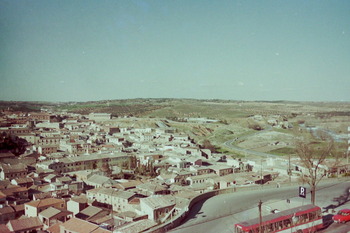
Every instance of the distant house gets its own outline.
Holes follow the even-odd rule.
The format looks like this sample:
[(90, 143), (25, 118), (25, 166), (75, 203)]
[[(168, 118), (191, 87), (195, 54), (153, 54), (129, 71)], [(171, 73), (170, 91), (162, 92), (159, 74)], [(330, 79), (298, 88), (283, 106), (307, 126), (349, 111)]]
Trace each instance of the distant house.
[(167, 196), (156, 196), (145, 198), (140, 199), (140, 206), (141, 210), (143, 213), (148, 215), (148, 219), (152, 220), (156, 222), (162, 222), (167, 219), (167, 218), (172, 212), (175, 206), (176, 202), (174, 197), (166, 195)]
[(56, 182), (58, 182), (64, 184), (68, 184), (72, 182), (72, 178), (71, 178), (67, 176), (62, 176), (64, 177), (58, 177), (56, 178)]
[(50, 120), (52, 116), (50, 114), (46, 113), (30, 113), (30, 118), (37, 121), (44, 122), (50, 122)]
[(5, 224), (10, 220), (11, 220), (15, 219), (15, 210), (10, 206), (6, 206), (1, 208), (0, 209), (0, 224)]
[(189, 163), (189, 165), (203, 166), (202, 165), (202, 159), (199, 157), (190, 157), (185, 160)]
[(191, 185), (191, 190), (193, 190), (195, 192), (199, 193), (203, 193), (209, 191), (214, 190), (214, 183), (210, 182), (211, 183), (207, 182), (202, 182), (204, 183), (195, 183)]
[(5, 164), (0, 164), (0, 180), (9, 179), (19, 178), (23, 178), (27, 176), (28, 172), (27, 166), (21, 163), (13, 165)]
[(56, 177), (57, 176), (53, 174), (49, 174), (49, 175), (43, 178), (43, 180), (49, 183), (51, 183), (55, 181)]
[(109, 113), (90, 113), (88, 116), (89, 119), (92, 120), (99, 121), (110, 120), (111, 118), (111, 114)]
[(43, 146), (38, 146), (37, 150), (38, 154), (46, 154), (44, 155), (49, 154), (56, 153), (58, 149), (58, 146), (54, 145), (41, 145)]
[(28, 217), (30, 218), (25, 218), (14, 220), (10, 220), (6, 225), (11, 232), (16, 233), (35, 232), (41, 230), (43, 230), (43, 225), (39, 218), (37, 217)]
[(203, 183), (209, 182), (213, 184), (214, 184), (214, 179), (218, 177), (218, 175), (214, 173), (208, 173), (210, 174), (205, 174), (196, 176), (192, 176), (187, 178), (186, 179), (189, 185), (191, 185)]
[(94, 224), (87, 221), (82, 220), (77, 218), (73, 218), (60, 225), (60, 232), (63, 233), (67, 232), (78, 233), (109, 233), (112, 231), (109, 231), (99, 227), (99, 226)]
[(105, 207), (113, 207), (113, 210), (124, 211), (132, 211), (134, 207), (131, 202), (132, 202), (132, 200), (136, 198), (136, 194), (132, 192), (126, 191), (120, 191), (115, 189), (109, 188), (99, 188), (97, 189), (87, 190), (87, 196), (90, 202), (91, 201), (95, 200), (99, 203), (104, 204)]
[(3, 233), (14, 233), (12, 232), (11, 232), (5, 224), (0, 224), (0, 232)]
[(187, 178), (192, 176), (193, 175), (191, 171), (182, 171), (178, 173), (177, 174), (175, 178), (175, 182), (176, 184), (187, 185), (187, 181), (186, 180)]
[(89, 221), (90, 219), (95, 217), (98, 216), (103, 217), (109, 214), (110, 212), (94, 206), (88, 206), (88, 207), (84, 209), (75, 215), (75, 217), (80, 219)]
[(213, 172), (212, 169), (208, 168), (209, 167), (199, 166), (192, 166), (189, 168), (195, 175), (199, 175), (208, 174)]
[(5, 159), (11, 159), (17, 157), (11, 152), (0, 152), (0, 162)]
[(238, 174), (228, 174), (230, 175), (221, 176), (217, 178), (214, 180), (216, 184), (218, 184), (217, 188), (222, 189), (237, 185), (238, 183), (236, 182), (240, 180), (239, 179), (240, 175)]
[(52, 197), (52, 192), (43, 192), (36, 190), (36, 193), (33, 193), (32, 199), (34, 200), (32, 201), (43, 199), (52, 198), (53, 196)]
[(34, 184), (34, 180), (33, 179), (29, 177), (24, 177), (26, 178), (18, 178), (11, 180), (11, 182), (12, 184), (17, 185), (21, 187), (25, 187), (28, 188)]
[(124, 182), (120, 182), (112, 186), (118, 189), (125, 190), (133, 189), (134, 188), (138, 185), (142, 184), (143, 182), (139, 180), (129, 180), (131, 181)]
[(169, 173), (171, 174), (162, 174), (158, 176), (157, 175), (157, 179), (158, 179), (166, 183), (167, 184), (173, 184), (175, 183), (175, 179), (177, 175), (173, 173)]
[(43, 224), (44, 225), (43, 228), (46, 229), (51, 226), (57, 223), (63, 223), (72, 218), (73, 217), (73, 213), (69, 211), (61, 209), (58, 209), (53, 207), (49, 207), (49, 208), (39, 213), (39, 216), (38, 216), (40, 220)]
[(58, 147), (60, 143), (60, 137), (42, 137), (38, 139), (37, 138), (36, 145), (39, 146), (54, 146)]
[(59, 209), (66, 208), (66, 206), (65, 201), (61, 199), (49, 198), (46, 199), (33, 201), (24, 204), (25, 208), (25, 216), (31, 217), (35, 217), (39, 215), (40, 212), (50, 207), (61, 208)]
[(89, 176), (87, 180), (84, 181), (86, 185), (87, 185), (91, 186), (95, 188), (106, 187), (111, 187), (115, 182), (111, 179), (105, 176), (97, 175), (98, 174), (94, 174), (90, 176)]
[(226, 165), (213, 165), (208, 167), (216, 174), (220, 176), (229, 175), (227, 174), (232, 174), (234, 170), (232, 169), (234, 168)]
[(80, 195), (84, 190), (84, 184), (83, 182), (79, 182), (75, 181), (69, 184), (68, 185), (68, 190), (76, 195)]
[(15, 213), (15, 219), (19, 218), (20, 217), (25, 214), (24, 209), (24, 204), (11, 204), (13, 205), (9, 205), (14, 209)]
[(72, 197), (67, 203), (67, 210), (71, 211), (75, 215), (77, 214), (87, 207), (88, 207), (88, 199), (84, 196), (79, 196), (77, 197)]
[[(28, 196), (28, 188), (24, 187), (17, 186), (13, 185), (14, 186), (4, 188), (0, 190), (0, 196), (4, 195), (8, 203), (20, 202), (24, 203), (23, 202), (29, 201)], [(18, 204), (20, 203), (15, 203)]]
[(122, 225), (124, 226), (118, 227), (115, 231), (114, 229), (114, 233), (118, 233), (135, 232), (143, 232), (152, 227), (158, 225), (153, 220), (145, 219), (135, 222), (131, 222), (133, 223)]
[(59, 182), (54, 182), (49, 184), (51, 191), (62, 190), (68, 189), (68, 186)]
[(142, 194), (147, 195), (168, 194), (170, 193), (167, 186), (165, 185), (160, 184), (156, 183), (145, 183), (143, 184), (137, 185), (136, 188), (137, 188), (141, 191)]

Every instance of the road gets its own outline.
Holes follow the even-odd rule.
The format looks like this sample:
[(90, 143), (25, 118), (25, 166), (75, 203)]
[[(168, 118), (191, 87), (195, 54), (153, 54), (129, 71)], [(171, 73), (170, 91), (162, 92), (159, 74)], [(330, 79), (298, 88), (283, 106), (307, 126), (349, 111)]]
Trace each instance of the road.
[[(254, 218), (258, 216), (258, 210), (257, 205), (259, 200), (263, 200), (263, 206), (269, 204), (269, 206), (285, 206), (287, 202), (286, 200), (289, 199), (291, 204), (300, 205), (309, 204), (309, 196), (305, 199), (298, 197), (298, 186), (292, 186), (290, 187), (284, 187), (277, 189), (265, 189), (254, 191), (237, 192), (232, 194), (219, 195), (209, 199), (207, 201), (199, 203), (192, 208), (186, 222), (177, 228), (171, 231), (175, 233), (200, 232), (226, 233), (234, 232), (234, 224), (244, 220)], [(338, 204), (333, 202), (333, 198), (343, 194), (346, 187), (350, 187), (350, 182), (339, 181), (335, 180), (336, 183), (332, 183), (326, 182), (319, 186), (316, 196), (316, 204), (322, 208), (330, 207), (331, 204)], [(350, 202), (335, 208), (336, 211), (342, 208), (350, 208)]]
[(268, 128), (254, 133), (230, 140), (225, 142), (224, 145), (225, 146), (229, 148), (230, 150), (235, 151), (239, 153), (242, 153), (246, 155), (250, 154), (251, 155), (262, 157), (277, 157), (277, 155), (261, 152), (256, 151), (239, 147), (233, 144), (234, 142), (239, 141), (245, 140), (245, 139), (254, 135), (260, 134), (265, 132), (267, 131), (271, 131), (272, 129), (272, 127), (268, 127)]

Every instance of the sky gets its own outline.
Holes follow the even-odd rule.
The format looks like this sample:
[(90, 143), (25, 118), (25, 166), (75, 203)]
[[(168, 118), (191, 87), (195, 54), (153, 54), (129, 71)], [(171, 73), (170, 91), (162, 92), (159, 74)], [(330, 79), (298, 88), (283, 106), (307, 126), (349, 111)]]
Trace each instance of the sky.
[(83, 101), (138, 98), (179, 98), (245, 100), (337, 101), (350, 101), (350, 1), (343, 0), (313, 1), (283, 1), (175, 0), (95, 0), (0, 0), (0, 100), (27, 101)]

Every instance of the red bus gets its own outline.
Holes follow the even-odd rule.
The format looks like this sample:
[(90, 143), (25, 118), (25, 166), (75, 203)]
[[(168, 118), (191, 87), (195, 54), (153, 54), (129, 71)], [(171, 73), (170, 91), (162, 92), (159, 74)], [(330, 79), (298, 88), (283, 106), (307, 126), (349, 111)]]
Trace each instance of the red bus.
[[(310, 204), (286, 210), (265, 216), (262, 217), (261, 227), (262, 229), (262, 233), (275, 232), (287, 233), (295, 232), (299, 233), (314, 232), (324, 227), (323, 226), (321, 207)], [(235, 233), (256, 233), (260, 232), (260, 219), (258, 218), (245, 221), (235, 224)]]

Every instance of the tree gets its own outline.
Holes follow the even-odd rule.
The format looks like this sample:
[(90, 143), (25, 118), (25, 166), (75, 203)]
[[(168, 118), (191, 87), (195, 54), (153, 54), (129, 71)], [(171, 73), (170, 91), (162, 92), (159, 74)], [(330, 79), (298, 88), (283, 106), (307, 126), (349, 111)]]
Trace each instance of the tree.
[(318, 184), (322, 179), (323, 177), (327, 175), (326, 171), (322, 169), (322, 165), (328, 156), (332, 155), (331, 153), (334, 147), (334, 143), (332, 139), (328, 141), (326, 141), (325, 145), (321, 147), (312, 142), (298, 141), (296, 143), (296, 153), (300, 158), (303, 165), (307, 169), (307, 174), (303, 174), (302, 178), (303, 182), (305, 182), (310, 185), (311, 199), (312, 204), (315, 204), (316, 188)]
[(8, 135), (5, 133), (6, 134), (2, 134), (2, 136), (0, 139), (0, 150), (6, 151), (10, 151), (11, 152), (17, 156), (23, 154), (26, 150), (26, 148), (29, 144), (25, 139), (17, 137), (18, 136), (12, 135)]

